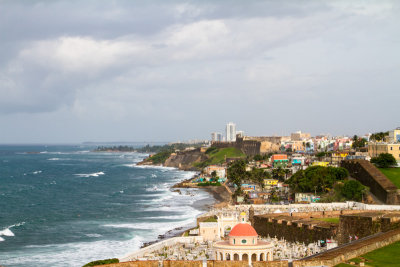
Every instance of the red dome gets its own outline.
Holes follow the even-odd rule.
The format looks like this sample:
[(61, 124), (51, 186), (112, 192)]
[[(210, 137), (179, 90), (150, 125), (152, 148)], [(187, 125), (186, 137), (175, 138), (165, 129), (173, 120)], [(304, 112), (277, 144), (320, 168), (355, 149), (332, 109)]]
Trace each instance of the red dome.
[(257, 232), (255, 230), (250, 224), (244, 223), (240, 223), (235, 226), (234, 226), (232, 230), (230, 231), (229, 236), (236, 237), (249, 237), (258, 236)]

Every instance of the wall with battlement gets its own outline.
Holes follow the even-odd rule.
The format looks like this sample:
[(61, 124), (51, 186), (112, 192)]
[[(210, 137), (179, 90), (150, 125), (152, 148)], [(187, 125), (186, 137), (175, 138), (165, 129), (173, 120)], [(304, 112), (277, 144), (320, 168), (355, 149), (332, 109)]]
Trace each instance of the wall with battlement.
[(347, 169), (351, 176), (370, 188), (371, 193), (373, 193), (378, 199), (387, 204), (400, 204), (400, 196), (399, 191), (395, 185), (372, 164), (368, 161), (364, 160), (346, 160), (341, 162), (341, 166)]
[(344, 214), (340, 216), (339, 228), (337, 238), (339, 244), (344, 244), (350, 242), (350, 236), (354, 238), (354, 236), (361, 238), (369, 236), (379, 232), (386, 232), (400, 227), (400, 212), (393, 212), (371, 211), (365, 212), (357, 214)]
[(337, 217), (337, 212), (323, 212), (301, 213), (294, 213), (292, 214), (288, 213), (259, 215), (251, 216), (250, 220), (257, 233), (261, 236), (268, 237), (266, 236), (275, 237), (275, 236), (279, 239), (284, 239), (290, 242), (303, 242), (307, 244), (315, 242), (319, 240), (334, 239), (337, 233), (338, 224), (330, 223), (320, 220), (315, 219), (317, 218), (332, 217)]

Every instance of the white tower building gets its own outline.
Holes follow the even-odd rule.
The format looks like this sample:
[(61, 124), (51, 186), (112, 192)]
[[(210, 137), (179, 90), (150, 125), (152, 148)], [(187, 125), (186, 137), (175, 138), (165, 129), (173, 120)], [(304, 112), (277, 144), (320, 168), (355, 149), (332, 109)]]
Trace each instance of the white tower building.
[(226, 126), (226, 141), (229, 142), (235, 142), (236, 140), (236, 124), (229, 122)]

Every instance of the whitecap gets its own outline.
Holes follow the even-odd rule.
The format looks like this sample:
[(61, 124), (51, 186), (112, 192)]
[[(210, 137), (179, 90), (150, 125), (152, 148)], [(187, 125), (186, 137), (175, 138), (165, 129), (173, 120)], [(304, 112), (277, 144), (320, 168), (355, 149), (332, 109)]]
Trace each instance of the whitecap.
[(0, 232), (0, 236), (15, 236), (15, 234), (8, 228), (5, 229), (1, 231)]
[(3, 241), (5, 241), (5, 239), (1, 237), (0, 238), (0, 242)]
[(73, 174), (76, 176), (85, 178), (92, 177), (97, 177), (101, 175), (104, 175), (105, 173), (101, 171), (101, 172), (92, 173), (88, 174)]
[(34, 171), (33, 174), (39, 174), (43, 172), (40, 170), (38, 171)]
[(102, 235), (100, 234), (85, 234), (85, 236), (90, 237), (94, 237), (99, 238), (97, 237), (102, 237)]
[(50, 158), (47, 160), (52, 161), (57, 161), (61, 159), (59, 158)]

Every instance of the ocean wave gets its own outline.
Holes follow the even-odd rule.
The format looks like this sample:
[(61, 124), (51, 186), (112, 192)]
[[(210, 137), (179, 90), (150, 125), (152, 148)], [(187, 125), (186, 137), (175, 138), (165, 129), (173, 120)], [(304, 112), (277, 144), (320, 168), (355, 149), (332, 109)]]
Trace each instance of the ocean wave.
[(104, 175), (105, 173), (101, 171), (101, 172), (92, 173), (88, 174), (73, 174), (76, 176), (84, 178), (93, 177), (97, 177), (101, 175)]
[(31, 174), (39, 174), (43, 172), (40, 170), (36, 171), (35, 171)]
[(47, 160), (52, 161), (57, 161), (62, 159), (59, 158), (50, 158)]
[(145, 239), (139, 236), (136, 236), (128, 240), (118, 241), (120, 240), (99, 240), (92, 242), (81, 242), (61, 244), (37, 245), (32, 245), (26, 246), (24, 250), (19, 251), (11, 255), (0, 251), (1, 264), (7, 266), (51, 266), (55, 267), (74, 266), (82, 266), (87, 263), (96, 260), (104, 258), (117, 258), (139, 249), (143, 243)]
[(145, 169), (160, 169), (161, 171), (176, 170), (178, 169), (174, 167), (169, 167), (153, 165), (142, 165), (132, 164), (131, 163), (132, 167), (136, 168)]
[(90, 237), (94, 237), (99, 238), (97, 237), (102, 237), (102, 235), (100, 234), (85, 234), (85, 236)]
[(0, 240), (0, 241), (4, 241), (4, 238), (1, 238), (1, 236), (7, 236), (11, 237), (16, 235), (11, 231), (11, 228), (20, 226), (25, 224), (25, 222), (21, 222), (21, 223), (14, 224), (5, 228), (4, 229), (0, 231), (0, 238), (3, 240)]

